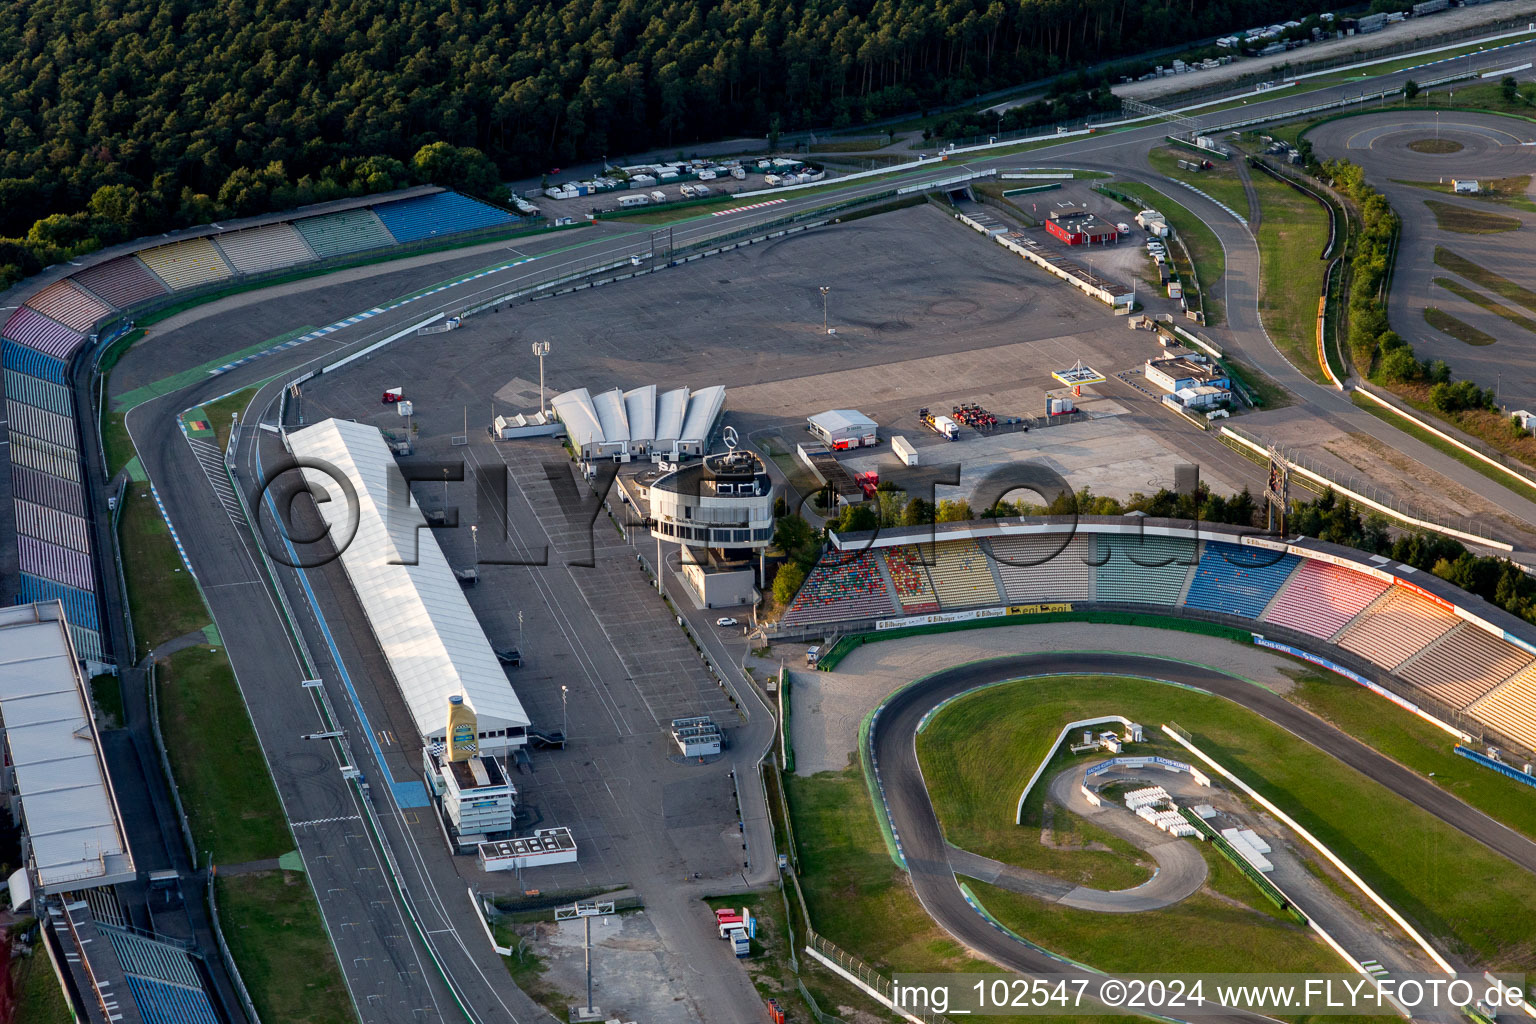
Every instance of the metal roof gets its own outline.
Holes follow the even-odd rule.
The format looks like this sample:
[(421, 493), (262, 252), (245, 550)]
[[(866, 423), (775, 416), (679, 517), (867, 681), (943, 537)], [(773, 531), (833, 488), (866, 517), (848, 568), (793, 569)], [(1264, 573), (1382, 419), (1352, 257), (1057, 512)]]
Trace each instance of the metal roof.
[[(418, 507), (411, 503), (403, 478), (377, 427), (331, 418), (288, 435), (294, 455), (325, 460), (340, 470), (355, 487), (358, 506), (356, 532), (340, 558), (423, 739), (446, 732), (448, 697), (461, 694), (475, 712), (482, 732), (529, 724), (529, 720), (433, 534)], [(317, 506), (338, 537), (351, 528), (349, 502), (333, 497)], [(337, 483), (317, 470), (305, 469), (310, 488), (334, 491)]]
[(599, 443), (605, 438), (591, 397), (586, 387), (554, 396), (551, 401), (551, 410), (565, 426), (571, 443), (578, 448), (589, 443)]
[(689, 388), (683, 387), (664, 392), (659, 396), (656, 424), (656, 441), (674, 443), (682, 436), (683, 424), (688, 402)]
[(679, 438), (681, 442), (702, 442), (706, 440), (711, 427), (723, 408), (726, 388), (716, 385), (693, 392), (689, 397), (687, 412)]
[(809, 421), (820, 427), (829, 433), (839, 433), (845, 431), (861, 434), (876, 429), (877, 425), (874, 420), (856, 410), (846, 409), (834, 409), (808, 417)]
[(22, 817), (39, 890), (47, 892), (109, 884), (133, 879), (135, 871), (101, 749), (61, 604), (49, 602), (0, 609), (0, 722), (22, 807)]
[(596, 396), (593, 400), (604, 439), (609, 442), (628, 442), (631, 438), (630, 425), (626, 411), (624, 397), (620, 391), (616, 388)]
[(586, 388), (561, 393), (552, 400), (552, 408), (565, 426), (572, 443), (579, 448), (590, 445), (617, 451), (631, 446), (662, 452), (675, 449), (682, 444), (702, 445), (723, 409), (726, 391), (722, 385), (710, 386), (691, 393), (685, 386), (658, 394), (656, 385), (647, 385), (624, 392), (615, 389), (593, 397)]

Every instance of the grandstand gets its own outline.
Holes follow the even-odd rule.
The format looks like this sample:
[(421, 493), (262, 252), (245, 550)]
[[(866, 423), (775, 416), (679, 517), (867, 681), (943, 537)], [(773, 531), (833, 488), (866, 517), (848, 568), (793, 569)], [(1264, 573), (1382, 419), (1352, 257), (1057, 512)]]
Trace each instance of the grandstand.
[(1083, 601), (1092, 599), (1093, 566), (1091, 537), (1080, 535), (1067, 538), (1059, 535), (996, 536), (988, 541), (1009, 602)]
[(299, 219), (292, 224), (318, 258), (322, 259), (350, 254), (396, 244), (396, 240), (371, 210), (357, 209)]
[(1340, 647), (1359, 655), (1389, 671), (1394, 670), (1409, 658), (1448, 632), (1459, 621), (1453, 612), (1434, 603), (1403, 587), (1393, 587), (1352, 621), (1335, 640)]
[(67, 359), (84, 343), (84, 337), (81, 333), (47, 317), (25, 305), (10, 316), (1, 330), (5, 338), (59, 359)]
[(804, 625), (838, 621), (843, 619), (876, 618), (892, 614), (895, 608), (886, 582), (873, 555), (867, 551), (850, 557), (845, 552), (819, 562), (812, 570), (781, 620), (787, 625)]
[(937, 612), (940, 607), (918, 549), (915, 545), (889, 549), (885, 553), (886, 563), (902, 613), (910, 615)]
[(1101, 534), (1097, 536), (1096, 553), (1095, 593), (1097, 601), (1174, 605), (1178, 603), (1195, 560), (1197, 542), (1188, 539), (1153, 536), (1128, 536)]
[(1536, 750), (1536, 664), (1526, 668), (1494, 688), (1466, 710), (1473, 719), (1523, 744), (1529, 750)]
[(232, 276), (232, 271), (211, 240), (205, 237), (196, 237), (141, 251), (137, 255), (144, 265), (171, 289), (177, 291), (226, 279)]
[(1390, 585), (1385, 581), (1323, 561), (1310, 559), (1303, 562), (1262, 616), (1263, 621), (1276, 623), (1322, 639), (1332, 639), (1351, 620), (1381, 595)]
[(1459, 709), (1470, 705), (1500, 683), (1533, 662), (1532, 656), (1521, 649), (1467, 622), (1463, 622), (1397, 669), (1397, 675), (1420, 687), (1447, 705)]
[(455, 192), (440, 192), (428, 195), (412, 197), (378, 205), (372, 208), (392, 236), (403, 243), (510, 224), (517, 220), (513, 215)]
[(113, 307), (123, 309), (144, 301), (166, 295), (167, 289), (137, 258), (128, 254), (76, 272), (70, 279)]
[(27, 305), (48, 317), (78, 331), (86, 332), (98, 321), (112, 312), (112, 307), (66, 279), (44, 288), (27, 300)]
[(935, 593), (943, 610), (996, 605), (1001, 602), (999, 589), (991, 571), (991, 560), (974, 540), (958, 540), (931, 547), (933, 564), (929, 571)]
[(279, 269), (314, 260), (316, 256), (295, 228), (290, 223), (276, 223), (215, 236), (214, 242), (237, 274), (250, 274)]
[(6, 404), (10, 429), (48, 442), (52, 444), (73, 449), (78, 448), (74, 422), (71, 418), (29, 405), (25, 402), (8, 400)]
[(1190, 583), (1184, 606), (1257, 619), (1301, 561), (1293, 555), (1276, 552), (1265, 548), (1211, 541), (1206, 544)]
[(69, 393), (63, 386), (7, 368), (3, 372), (5, 394), (13, 401), (17, 401), (64, 416), (73, 418), (73, 407)]

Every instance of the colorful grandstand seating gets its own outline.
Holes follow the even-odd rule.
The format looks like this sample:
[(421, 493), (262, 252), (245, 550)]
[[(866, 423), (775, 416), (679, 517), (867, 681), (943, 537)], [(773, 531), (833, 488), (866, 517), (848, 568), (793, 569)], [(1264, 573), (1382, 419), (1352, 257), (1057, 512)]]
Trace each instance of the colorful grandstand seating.
[(26, 306), (22, 306), (8, 318), (0, 333), (10, 340), (62, 360), (67, 360), (84, 342), (84, 337), (81, 333)]
[(1400, 677), (1425, 690), (1442, 702), (1460, 710), (1474, 702), (1494, 687), (1533, 661), (1530, 654), (1470, 623), (1465, 621), (1398, 670)]
[(1295, 556), (1257, 547), (1248, 547), (1222, 542), (1207, 542), (1196, 567), (1185, 599), (1184, 606), (1256, 619), (1293, 572), (1299, 560)]
[(938, 611), (940, 607), (917, 547), (905, 546), (886, 550), (885, 555), (887, 567), (895, 587), (897, 598), (904, 614), (923, 614)]
[(141, 251), (136, 256), (171, 289), (177, 291), (227, 279), (232, 276), (232, 271), (211, 240), (205, 237), (197, 237)]
[(441, 192), (434, 194), (403, 199), (371, 207), (389, 231), (401, 243), (513, 223), (516, 219), (513, 215), (455, 192)]
[(91, 551), (89, 527), (86, 520), (45, 506), (18, 499), (14, 502), (17, 533), (84, 553)]
[(301, 219), (292, 224), (318, 257), (324, 259), (396, 244), (396, 240), (372, 211), (367, 209), (357, 209)]
[(1521, 671), (1496, 687), (1467, 709), (1467, 713), (1476, 720), (1532, 749), (1536, 749), (1536, 664)]
[(1176, 605), (1190, 572), (1195, 554), (1195, 541), (1178, 538), (1110, 535), (1100, 534), (1096, 539), (1095, 599), (1099, 601)]
[(127, 980), (132, 998), (146, 1024), (220, 1024), (206, 994), (200, 989), (192, 989), (129, 973)]
[(236, 273), (251, 274), (287, 267), (314, 260), (315, 255), (299, 233), (288, 223), (277, 223), (218, 235), (214, 241)]
[(43, 289), (29, 298), (26, 304), (35, 310), (78, 331), (87, 332), (97, 321), (113, 312), (109, 305), (78, 287), (68, 280), (62, 280)]
[(133, 256), (127, 255), (78, 271), (71, 279), (113, 307), (124, 309), (143, 301), (165, 295), (168, 290)]
[(14, 498), (26, 500), (78, 516), (84, 516), (84, 503), (81, 488), (69, 480), (13, 463), (10, 471)]
[[(85, 630), (93, 633), (99, 629), (98, 607), (96, 595), (92, 592), (72, 587), (28, 573), (19, 573), (17, 577), (18, 583), (18, 603), (60, 601), (64, 608), (67, 622), (77, 630)], [(86, 650), (77, 650), (81, 657), (87, 657)], [(99, 637), (96, 642), (99, 651)]]
[(12, 399), (61, 415), (73, 418), (73, 403), (67, 388), (31, 375), (7, 368), (3, 372), (4, 393)]
[(938, 543), (933, 546), (933, 564), (929, 569), (929, 575), (941, 607), (945, 610), (983, 606), (995, 606), (1003, 602), (991, 570), (990, 560), (974, 540), (965, 539)]
[(1085, 535), (1051, 535), (995, 537), (988, 541), (1009, 602), (1026, 603), (1057, 601), (1081, 601), (1091, 599), (1093, 574), (1093, 540)]
[(80, 589), (94, 592), (94, 579), (90, 556), (83, 553), (31, 537), (18, 536), (16, 540), (18, 548), (18, 564), (20, 571)]
[(78, 449), (74, 420), (22, 402), (7, 399), (6, 406), (11, 431), (48, 441), (53, 444), (72, 449)]
[(22, 433), (12, 433), (10, 451), (12, 464), (36, 470), (67, 481), (78, 487), (80, 483), (79, 457), (76, 451)]
[(200, 989), (202, 984), (185, 951), (175, 946), (139, 935), (104, 923), (98, 923), (99, 930), (109, 940), (125, 974), (145, 977), (189, 988)]
[(1451, 612), (1403, 587), (1394, 587), (1353, 620), (1336, 641), (1338, 645), (1390, 671), (1442, 636), (1461, 621)]
[(831, 622), (847, 619), (875, 618), (891, 615), (894, 608), (885, 579), (872, 555), (864, 551), (850, 558), (848, 554), (829, 550), (813, 569), (783, 617), (785, 625)]
[(1371, 576), (1319, 560), (1305, 559), (1263, 615), (1263, 621), (1276, 623), (1324, 639), (1331, 639), (1352, 619), (1368, 606), (1388, 588), (1389, 584)]

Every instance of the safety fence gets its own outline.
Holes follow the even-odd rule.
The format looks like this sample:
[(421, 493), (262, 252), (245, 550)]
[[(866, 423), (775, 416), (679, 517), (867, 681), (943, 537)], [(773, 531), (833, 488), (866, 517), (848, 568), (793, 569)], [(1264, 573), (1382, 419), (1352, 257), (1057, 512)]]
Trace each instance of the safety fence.
[(895, 984), (893, 980), (815, 932), (808, 934), (806, 950), (824, 964), (908, 1020), (925, 1024), (948, 1024), (947, 1018), (937, 1013), (923, 1012), (901, 1008), (895, 997)]
[(211, 864), (206, 883), (206, 896), (213, 932), (223, 961), (250, 1024), (261, 1024), (259, 1016), (227, 943), (222, 928), (216, 898), (215, 871)]

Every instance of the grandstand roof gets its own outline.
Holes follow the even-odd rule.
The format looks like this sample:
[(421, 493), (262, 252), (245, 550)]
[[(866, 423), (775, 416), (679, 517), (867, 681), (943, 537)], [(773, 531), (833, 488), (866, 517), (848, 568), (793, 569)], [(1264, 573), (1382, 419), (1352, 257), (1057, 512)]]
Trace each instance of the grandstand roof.
[(626, 448), (667, 453), (688, 445), (702, 449), (722, 411), (726, 392), (723, 386), (711, 386), (692, 392), (683, 387), (659, 394), (654, 384), (620, 392), (617, 388), (594, 396), (584, 387), (554, 396), (550, 407), (565, 426), (572, 443), (590, 455), (623, 452)]
[[(294, 455), (325, 460), (341, 471), (357, 490), (355, 514), (344, 499), (317, 503), (322, 515), (339, 537), (351, 532), (351, 515), (357, 514), (356, 533), (340, 554), (342, 563), (424, 740), (445, 734), (448, 697), (461, 694), (478, 717), (480, 730), (489, 733), (481, 747), (489, 752), (501, 748), (494, 731), (529, 725), (529, 719), (509, 682), (437, 542), (418, 507), (410, 503), (408, 488), (377, 427), (332, 418), (290, 434)], [(304, 470), (311, 489), (334, 490), (337, 483), (316, 470)]]
[(35, 878), (35, 891), (47, 893), (130, 881), (136, 873), (122, 825), (121, 816), (100, 749), (99, 740), (61, 605), (50, 601), (0, 609), (0, 722), (22, 809), (23, 828), (30, 847), (29, 867)]

